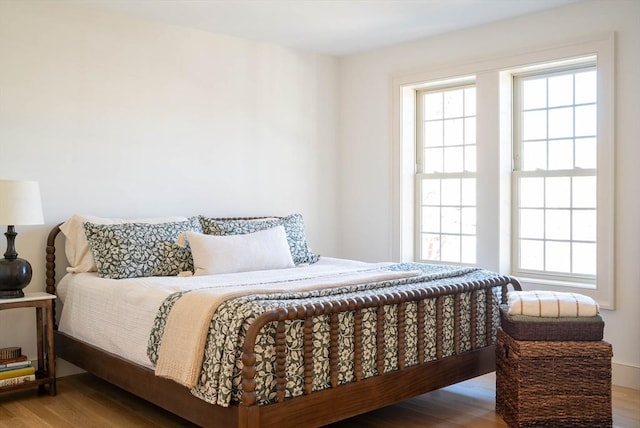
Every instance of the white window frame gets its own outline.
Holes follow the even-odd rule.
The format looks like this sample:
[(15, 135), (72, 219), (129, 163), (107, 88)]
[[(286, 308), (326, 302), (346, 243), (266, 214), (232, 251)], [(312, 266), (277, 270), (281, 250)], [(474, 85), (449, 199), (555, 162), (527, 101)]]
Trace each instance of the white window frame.
[[(457, 80), (453, 85), (449, 82), (429, 82), (428, 87), (416, 88), (416, 162), (415, 185), (415, 201), (420, 201), (422, 194), (422, 188), (421, 184), (423, 179), (472, 179), (476, 182), (476, 164), (473, 171), (464, 170), (457, 172), (424, 172), (424, 163), (425, 165), (424, 152), (425, 147), (421, 144), (424, 142), (424, 121), (420, 119), (424, 114), (421, 99), (425, 93), (434, 92), (442, 92), (473, 87), (475, 90), (475, 81), (470, 78), (462, 82)], [(416, 235), (414, 239), (414, 252), (416, 261), (439, 263), (444, 263), (466, 265), (471, 264), (462, 260), (457, 262), (443, 260), (425, 259), (421, 258), (422, 248), (422, 203), (415, 203), (415, 225)], [(470, 235), (461, 232), (451, 234), (461, 237)], [(477, 243), (474, 247), (474, 256), (477, 260)], [(459, 254), (462, 258), (462, 242)], [(440, 231), (440, 236), (448, 234)], [(472, 236), (476, 239), (476, 233)], [(442, 208), (442, 204), (438, 206)]]
[(477, 102), (477, 184), (478, 188), (477, 217), (478, 266), (506, 274), (511, 273), (511, 215), (512, 78), (513, 74), (534, 70), (548, 63), (561, 60), (569, 62), (573, 59), (593, 55), (597, 56), (598, 102), (597, 196), (598, 200), (597, 236), (598, 246), (597, 277), (595, 285), (571, 282), (551, 281), (523, 276), (518, 276), (525, 289), (544, 289), (576, 292), (591, 296), (599, 303), (601, 308), (614, 309), (614, 160), (614, 57), (615, 33), (608, 33), (544, 48), (532, 48), (526, 53), (516, 53), (492, 59), (394, 75), (391, 82), (392, 118), (392, 257), (398, 261), (414, 260), (415, 210), (415, 119), (416, 89), (423, 87), (429, 82), (464, 81), (475, 75)]
[[(512, 248), (512, 256), (513, 264), (510, 272), (516, 276), (554, 282), (560, 284), (573, 283), (582, 288), (596, 288), (596, 275), (560, 273), (555, 273), (546, 269), (538, 270), (530, 270), (520, 267), (519, 263), (520, 257), (520, 247), (518, 238), (520, 234), (519, 209), (519, 201), (520, 192), (518, 184), (519, 178), (531, 177), (540, 178), (549, 178), (558, 176), (571, 178), (581, 176), (598, 177), (597, 168), (589, 169), (574, 168), (567, 170), (524, 170), (521, 165), (522, 161), (522, 143), (519, 134), (523, 125), (520, 120), (520, 104), (522, 100), (519, 91), (518, 82), (520, 78), (557, 75), (590, 69), (598, 70), (595, 63), (596, 58), (591, 55), (567, 62), (565, 61), (551, 63), (536, 71), (525, 73), (511, 73), (513, 84), (512, 91), (514, 95), (513, 109), (515, 114), (513, 116), (514, 131), (513, 142), (513, 177), (512, 187), (513, 191), (512, 218), (513, 233)], [(541, 242), (547, 242), (548, 238), (544, 237)], [(572, 237), (566, 242), (574, 242)]]

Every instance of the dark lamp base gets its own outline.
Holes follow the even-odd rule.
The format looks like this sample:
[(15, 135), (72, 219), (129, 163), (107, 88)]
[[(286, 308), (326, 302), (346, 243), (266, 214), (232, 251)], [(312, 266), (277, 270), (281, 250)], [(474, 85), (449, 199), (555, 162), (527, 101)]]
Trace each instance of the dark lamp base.
[(21, 290), (0, 290), (0, 299), (8, 299), (19, 298), (24, 297), (24, 292)]
[(0, 299), (18, 298), (24, 296), (22, 289), (26, 287), (30, 282), (32, 277), (32, 269), (30, 263), (23, 259), (19, 258), (9, 259), (5, 258), (0, 260)]

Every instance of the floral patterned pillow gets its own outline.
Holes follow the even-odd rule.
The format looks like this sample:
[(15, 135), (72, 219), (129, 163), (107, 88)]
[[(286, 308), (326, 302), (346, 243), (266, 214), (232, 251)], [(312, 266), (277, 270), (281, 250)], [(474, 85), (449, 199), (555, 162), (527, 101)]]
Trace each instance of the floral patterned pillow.
[(320, 257), (312, 252), (308, 246), (306, 240), (303, 218), (301, 214), (293, 214), (288, 216), (279, 218), (255, 219), (215, 219), (201, 216), (200, 219), (204, 234), (221, 235), (232, 235), (252, 233), (282, 225), (285, 229), (289, 246), (293, 260), (296, 265), (304, 263), (312, 264), (318, 261)]
[(187, 221), (160, 223), (156, 224), (142, 223), (131, 223), (103, 225), (86, 222), (83, 225), (97, 268), (100, 277), (114, 279), (159, 276), (174, 276), (183, 271), (193, 271), (193, 260), (189, 246), (185, 248), (176, 245), (177, 236), (186, 231), (203, 232), (198, 217), (192, 217)]

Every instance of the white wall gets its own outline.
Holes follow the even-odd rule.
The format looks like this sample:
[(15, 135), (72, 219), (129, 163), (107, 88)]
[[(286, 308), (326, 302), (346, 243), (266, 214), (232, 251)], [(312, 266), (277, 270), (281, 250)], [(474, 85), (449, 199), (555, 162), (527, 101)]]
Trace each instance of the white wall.
[[(39, 180), (46, 226), (18, 227), (17, 252), (32, 263), (34, 276), (26, 291), (44, 291), (44, 262), (46, 237), (50, 228), (77, 212), (101, 216), (214, 215), (249, 215), (303, 213), (312, 250), (324, 255), (337, 253), (336, 223), (337, 195), (336, 171), (338, 62), (335, 58), (291, 50), (272, 45), (46, 2), (0, 1), (0, 178)], [(30, 356), (35, 358), (34, 310), (1, 311), (0, 316), (0, 346), (21, 345)], [(0, 251), (4, 253), (6, 243), (2, 237)]]
[(636, 143), (640, 134), (638, 98), (640, 88), (637, 73), (640, 68), (640, 25), (640, 1), (585, 1), (549, 11), (447, 34), (347, 58), (341, 60), (340, 93), (341, 130), (340, 135), (341, 182), (340, 218), (341, 256), (371, 260), (391, 259), (393, 254), (392, 217), (393, 191), (392, 184), (392, 80), (394, 76), (470, 64), (544, 48), (611, 31), (616, 31), (616, 138), (615, 273), (616, 311), (602, 311), (606, 323), (605, 337), (614, 347), (614, 383), (640, 388), (640, 312), (637, 307), (640, 297), (640, 243), (640, 203), (636, 186), (640, 179), (640, 145)]
[[(640, 279), (640, 204), (634, 187), (640, 180), (639, 157), (640, 113), (636, 99), (640, 91), (636, 70), (640, 69), (639, 1), (593, 1), (338, 60), (267, 44), (45, 2), (0, 1), (0, 178), (33, 179), (40, 181), (47, 226), (18, 228), (17, 251), (34, 265), (34, 278), (27, 291), (44, 290), (44, 245), (49, 228), (77, 211), (104, 216), (145, 216), (179, 214), (243, 215), (303, 212), (310, 242), (316, 252), (375, 261), (392, 259), (391, 79), (396, 74), (485, 60), (609, 31), (617, 31), (616, 154), (616, 310), (604, 312), (606, 339), (614, 344), (614, 382), (639, 387), (640, 345), (639, 325)], [(33, 311), (18, 310), (0, 313), (0, 347), (21, 344), (30, 355), (35, 356), (35, 341), (23, 343), (33, 335)]]

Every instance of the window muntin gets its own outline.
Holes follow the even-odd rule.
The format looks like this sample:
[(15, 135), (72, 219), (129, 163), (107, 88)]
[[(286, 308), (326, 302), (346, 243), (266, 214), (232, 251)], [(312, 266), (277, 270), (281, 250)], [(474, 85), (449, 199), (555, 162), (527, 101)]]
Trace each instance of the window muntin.
[(417, 91), (418, 106), (417, 111), (417, 172), (416, 176), (417, 202), (416, 229), (419, 233), (416, 242), (416, 252), (418, 260), (474, 264), (476, 261), (476, 93), (475, 86), (461, 86)]
[(514, 185), (514, 238), (513, 243), (514, 273), (559, 280), (595, 284), (597, 260), (596, 222), (597, 212), (596, 188), (597, 130), (597, 79), (595, 63), (591, 61), (576, 68), (540, 71), (514, 77)]

